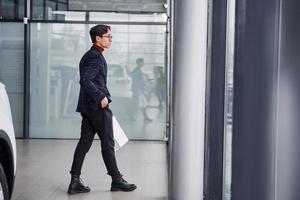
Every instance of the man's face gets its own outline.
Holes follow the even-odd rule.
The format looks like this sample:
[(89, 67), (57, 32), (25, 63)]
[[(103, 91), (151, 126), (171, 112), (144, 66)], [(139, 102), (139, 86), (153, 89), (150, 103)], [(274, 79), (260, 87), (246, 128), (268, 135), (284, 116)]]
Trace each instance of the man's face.
[(96, 38), (98, 45), (102, 47), (103, 48), (109, 48), (111, 46), (112, 40), (112, 34), (111, 30), (107, 30), (109, 31), (101, 36), (103, 37), (97, 36), (96, 37)]
[(139, 67), (143, 67), (144, 63), (144, 61), (143, 60), (139, 60), (138, 59), (137, 64)]

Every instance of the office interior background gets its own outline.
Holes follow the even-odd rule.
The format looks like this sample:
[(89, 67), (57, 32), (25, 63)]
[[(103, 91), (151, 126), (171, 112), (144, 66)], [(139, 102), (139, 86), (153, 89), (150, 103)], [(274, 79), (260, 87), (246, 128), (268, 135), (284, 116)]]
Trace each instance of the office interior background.
[[(299, 145), (299, 83), (300, 63), (298, 54), (300, 46), (298, 33), (300, 29), (298, 21), (300, 4), (297, 0), (229, 0), (225, 1), (207, 0), (150, 0), (87, 1), (71, 0), (0, 0), (0, 81), (5, 84), (10, 100), (16, 136), (19, 140), (42, 139), (78, 139), (80, 132), (80, 115), (75, 113), (79, 87), (78, 63), (81, 57), (91, 46), (88, 30), (95, 24), (110, 24), (113, 32), (113, 45), (105, 54), (109, 66), (108, 83), (113, 99), (112, 108), (116, 117), (130, 140), (139, 142), (143, 141), (160, 142), (166, 145), (166, 163), (168, 170), (168, 191), (163, 198), (181, 200), (222, 200), (300, 200), (299, 185), (299, 171), (300, 161), (298, 157)], [(147, 112), (153, 121), (149, 123), (144, 121), (142, 114), (131, 107), (130, 72), (135, 68), (137, 58), (144, 58), (144, 71), (147, 81)]]

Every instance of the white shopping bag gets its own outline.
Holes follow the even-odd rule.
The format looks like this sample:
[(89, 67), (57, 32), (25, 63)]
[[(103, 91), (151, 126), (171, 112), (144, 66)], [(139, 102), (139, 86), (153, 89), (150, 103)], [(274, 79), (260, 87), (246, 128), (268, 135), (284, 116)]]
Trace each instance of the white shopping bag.
[(115, 144), (115, 151), (116, 151), (126, 144), (128, 141), (128, 139), (120, 125), (114, 115), (113, 118), (113, 128)]

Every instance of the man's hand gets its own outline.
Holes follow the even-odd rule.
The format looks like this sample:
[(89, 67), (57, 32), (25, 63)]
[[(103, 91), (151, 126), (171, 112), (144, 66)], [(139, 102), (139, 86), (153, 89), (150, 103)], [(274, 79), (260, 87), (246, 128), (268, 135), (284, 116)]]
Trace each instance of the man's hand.
[(108, 104), (108, 100), (107, 97), (104, 97), (101, 101), (101, 108), (105, 108)]

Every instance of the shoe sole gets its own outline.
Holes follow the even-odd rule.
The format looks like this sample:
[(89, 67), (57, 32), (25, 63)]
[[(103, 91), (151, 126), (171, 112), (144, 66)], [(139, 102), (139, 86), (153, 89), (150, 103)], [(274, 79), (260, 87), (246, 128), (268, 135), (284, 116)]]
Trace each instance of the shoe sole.
[(82, 193), (87, 193), (91, 191), (84, 191), (72, 192), (68, 192), (70, 191), (66, 192), (70, 195), (72, 195)]
[(118, 191), (129, 192), (134, 190), (138, 188), (137, 187), (133, 187), (131, 188), (126, 189), (118, 188), (111, 188), (112, 193), (113, 192)]

